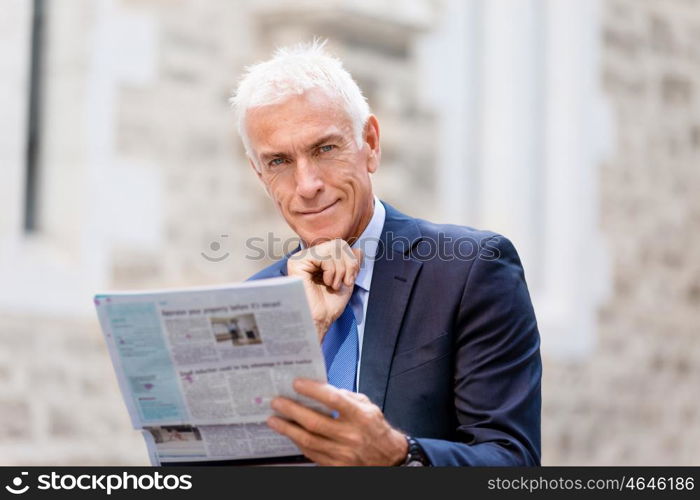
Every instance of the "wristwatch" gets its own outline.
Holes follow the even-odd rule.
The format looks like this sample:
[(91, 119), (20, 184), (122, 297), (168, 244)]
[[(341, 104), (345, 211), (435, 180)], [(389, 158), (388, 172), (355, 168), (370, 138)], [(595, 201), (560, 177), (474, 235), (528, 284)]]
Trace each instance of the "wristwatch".
[(418, 467), (431, 466), (430, 461), (423, 449), (417, 441), (410, 436), (406, 435), (406, 439), (408, 444), (408, 450), (406, 458), (404, 462), (401, 466), (410, 467)]

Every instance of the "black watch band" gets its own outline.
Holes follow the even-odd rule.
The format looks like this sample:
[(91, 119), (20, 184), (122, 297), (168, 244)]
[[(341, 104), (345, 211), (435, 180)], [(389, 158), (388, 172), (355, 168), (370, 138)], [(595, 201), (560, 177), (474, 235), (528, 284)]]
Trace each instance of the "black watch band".
[(415, 439), (410, 436), (406, 435), (406, 439), (408, 444), (408, 450), (406, 458), (402, 466), (409, 467), (417, 467), (430, 466), (430, 462), (422, 447), (420, 445)]

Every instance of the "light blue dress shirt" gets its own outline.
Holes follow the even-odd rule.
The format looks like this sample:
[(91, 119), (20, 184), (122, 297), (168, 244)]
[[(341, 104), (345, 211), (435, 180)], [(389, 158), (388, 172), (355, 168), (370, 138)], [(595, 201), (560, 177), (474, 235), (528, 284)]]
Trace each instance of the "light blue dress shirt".
[(361, 267), (355, 282), (356, 288), (351, 299), (351, 306), (356, 319), (358, 332), (358, 344), (359, 350), (357, 372), (356, 387), (359, 388), (360, 372), (360, 366), (367, 308), (369, 300), (370, 288), (375, 260), (382, 231), (385, 222), (386, 212), (380, 200), (375, 195), (373, 215), (367, 226), (357, 241), (353, 244), (351, 248), (359, 248), (364, 252)]

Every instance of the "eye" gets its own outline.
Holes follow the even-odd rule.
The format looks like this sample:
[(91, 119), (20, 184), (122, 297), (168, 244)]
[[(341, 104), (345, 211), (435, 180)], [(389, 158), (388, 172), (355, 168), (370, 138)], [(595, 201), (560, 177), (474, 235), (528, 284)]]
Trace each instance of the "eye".
[(329, 152), (335, 148), (335, 146), (333, 145), (324, 145), (319, 148), (319, 152), (324, 153)]
[(282, 158), (274, 158), (268, 162), (268, 166), (273, 167), (279, 166), (283, 164), (284, 163), (284, 159)]

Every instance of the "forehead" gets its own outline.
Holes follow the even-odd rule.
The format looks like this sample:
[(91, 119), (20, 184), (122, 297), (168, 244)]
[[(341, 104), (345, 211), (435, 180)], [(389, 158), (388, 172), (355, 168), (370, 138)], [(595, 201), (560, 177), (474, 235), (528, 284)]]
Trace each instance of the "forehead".
[(332, 99), (319, 91), (312, 91), (302, 95), (289, 97), (278, 103), (249, 109), (246, 114), (246, 129), (252, 146), (255, 150), (286, 147), (296, 145), (308, 145), (324, 135), (333, 134), (352, 137), (353, 132), (352, 121), (338, 99)]

